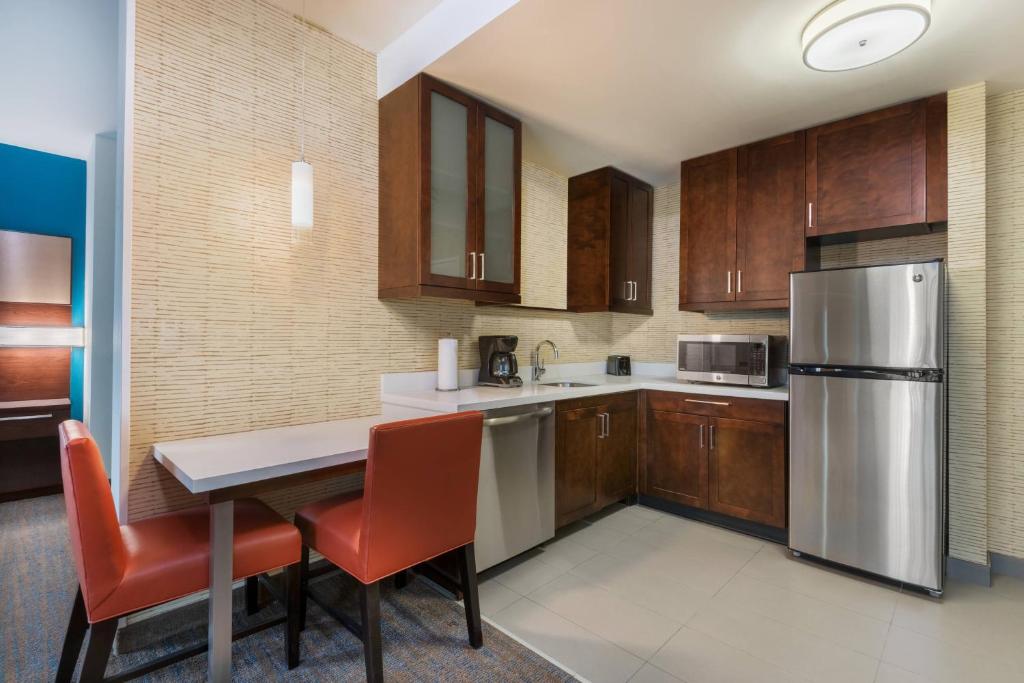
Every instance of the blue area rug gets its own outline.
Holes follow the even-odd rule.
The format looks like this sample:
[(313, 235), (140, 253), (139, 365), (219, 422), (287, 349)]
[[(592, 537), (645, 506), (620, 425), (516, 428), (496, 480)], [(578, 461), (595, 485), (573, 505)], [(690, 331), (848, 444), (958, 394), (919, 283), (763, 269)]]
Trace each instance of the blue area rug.
[[(0, 667), (4, 681), (52, 681), (76, 585), (74, 565), (70, 556), (63, 497), (50, 497), (0, 504)], [(397, 681), (571, 681), (575, 679), (519, 643), (484, 623), (484, 648), (474, 651), (467, 642), (464, 613), (460, 605), (436, 592), (418, 578), (401, 591), (386, 590), (382, 597), (382, 637), (386, 680)], [(309, 603), (307, 628), (302, 635), (302, 664), (288, 672), (284, 656), (284, 625), (277, 626), (233, 643), (234, 681), (364, 681), (362, 643), (313, 603)], [(107, 671), (108, 676), (182, 647), (200, 642), (206, 637), (206, 602), (190, 605), (130, 627), (118, 644), (132, 651), (112, 656)], [(348, 578), (332, 574), (313, 582), (312, 589), (355, 617), (358, 613), (354, 584)], [(203, 681), (206, 673), (205, 653), (137, 680), (156, 681)], [(268, 601), (259, 614), (247, 618), (242, 608), (241, 591), (236, 591), (235, 628), (284, 614), (279, 603)]]

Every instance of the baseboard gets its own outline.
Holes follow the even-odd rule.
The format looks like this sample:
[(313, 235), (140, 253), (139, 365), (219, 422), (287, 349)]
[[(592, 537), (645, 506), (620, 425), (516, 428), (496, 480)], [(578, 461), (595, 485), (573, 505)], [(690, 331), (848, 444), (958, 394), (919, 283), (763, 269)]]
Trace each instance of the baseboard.
[(1024, 579), (1024, 558), (1010, 556), (997, 553), (990, 553), (991, 568), (992, 573)]
[(987, 587), (991, 586), (991, 580), (992, 566), (968, 561), (952, 557), (946, 557), (946, 578), (953, 579)]
[(661, 498), (639, 493), (637, 502), (641, 505), (679, 516), (685, 517), (738, 532), (757, 537), (765, 540), (784, 545), (788, 542), (788, 530), (769, 526), (732, 517), (705, 510), (694, 508)]

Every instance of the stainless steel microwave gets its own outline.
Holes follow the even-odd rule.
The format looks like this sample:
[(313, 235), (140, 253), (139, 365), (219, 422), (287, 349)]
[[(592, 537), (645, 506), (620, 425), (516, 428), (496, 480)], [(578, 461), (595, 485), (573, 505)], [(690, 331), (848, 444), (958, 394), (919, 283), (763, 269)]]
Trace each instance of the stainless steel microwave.
[(785, 336), (762, 335), (679, 335), (677, 339), (677, 379), (700, 382), (732, 384), (762, 387), (785, 385), (785, 371), (787, 360), (787, 340)]

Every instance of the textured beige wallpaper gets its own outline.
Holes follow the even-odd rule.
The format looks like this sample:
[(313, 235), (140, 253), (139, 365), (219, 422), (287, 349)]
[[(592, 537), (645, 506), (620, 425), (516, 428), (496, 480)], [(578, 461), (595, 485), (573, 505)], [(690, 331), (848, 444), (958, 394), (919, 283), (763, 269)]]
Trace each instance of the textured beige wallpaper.
[(949, 175), (948, 268), (948, 416), (949, 554), (956, 558), (983, 564), (988, 563), (987, 494), (986, 306), (986, 85), (983, 83), (948, 92), (948, 171)]
[[(568, 316), (564, 313), (480, 307), (452, 300), (384, 301), (377, 300), (377, 133), (376, 62), (373, 55), (316, 29), (309, 30), (306, 155), (315, 171), (315, 229), (297, 240), (290, 226), (290, 164), (298, 155), (299, 20), (263, 0), (138, 0), (137, 13), (133, 245), (131, 418), (128, 509), (132, 520), (196, 502), (150, 456), (150, 445), (157, 441), (378, 413), (379, 376), (382, 372), (428, 370), (436, 366), (436, 338), (449, 333), (459, 338), (462, 367), (478, 365), (476, 338), (482, 334), (519, 333), (524, 364), (533, 345), (544, 337), (555, 339), (566, 362), (603, 359), (610, 344), (610, 315)], [(283, 511), (345, 483), (279, 492), (268, 500)], [(533, 167), (526, 167), (524, 196), (543, 197), (561, 181)]]
[(1024, 363), (1020, 354), (1024, 345), (1024, 180), (1024, 89), (991, 96), (987, 100), (987, 211), (988, 215), (986, 261), (987, 285), (987, 401), (989, 550), (1024, 558)]
[(521, 268), (521, 294), (523, 306), (565, 310), (567, 304), (567, 274), (568, 178), (529, 161), (522, 163)]

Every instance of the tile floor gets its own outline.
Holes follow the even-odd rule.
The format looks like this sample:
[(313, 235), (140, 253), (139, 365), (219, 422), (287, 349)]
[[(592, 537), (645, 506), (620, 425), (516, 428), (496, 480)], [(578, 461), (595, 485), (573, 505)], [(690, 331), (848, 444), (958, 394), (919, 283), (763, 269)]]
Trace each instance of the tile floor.
[(481, 588), (482, 613), (492, 622), (549, 657), (593, 682), (673, 683), (806, 681), (884, 683), (1024, 681), (1024, 582), (999, 576), (991, 589), (952, 582), (941, 602), (792, 559), (783, 547), (643, 507), (618, 507), (571, 527), (543, 547), (483, 574)]

